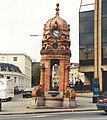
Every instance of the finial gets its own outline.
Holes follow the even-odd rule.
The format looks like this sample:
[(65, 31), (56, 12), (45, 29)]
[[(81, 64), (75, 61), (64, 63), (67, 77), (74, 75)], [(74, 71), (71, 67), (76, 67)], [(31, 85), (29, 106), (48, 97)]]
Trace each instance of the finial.
[(56, 16), (59, 15), (59, 9), (60, 11), (59, 7), (59, 3), (57, 3), (56, 6), (57, 6), (56, 11)]

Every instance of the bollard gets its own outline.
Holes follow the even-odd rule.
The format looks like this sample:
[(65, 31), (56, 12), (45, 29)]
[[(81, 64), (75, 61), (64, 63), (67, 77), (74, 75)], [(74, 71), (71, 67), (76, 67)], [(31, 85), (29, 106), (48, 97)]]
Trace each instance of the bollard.
[(97, 103), (98, 95), (93, 95), (93, 97), (92, 100), (93, 98), (93, 103)]
[(1, 99), (0, 97), (0, 112), (2, 110)]

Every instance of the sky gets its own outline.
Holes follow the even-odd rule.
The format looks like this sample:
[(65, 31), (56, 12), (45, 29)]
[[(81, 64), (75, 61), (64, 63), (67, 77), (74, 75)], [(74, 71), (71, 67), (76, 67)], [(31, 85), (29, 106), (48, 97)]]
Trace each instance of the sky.
[[(56, 10), (55, 12), (56, 7), (56, 3), (58, 3), (61, 5), (59, 6), (60, 12), (59, 10), (60, 17), (62, 17), (65, 21), (66, 19), (67, 24), (70, 24), (70, 33), (71, 45), (71, 49), (72, 55), (70, 61), (75, 63), (79, 62), (79, 11), (81, 0), (0, 0), (0, 53), (24, 53), (31, 57), (32, 60), (35, 61), (39, 62), (41, 58), (40, 52), (42, 45), (43, 31), (44, 25), (47, 21), (55, 16)], [(38, 36), (30, 36), (32, 35), (40, 35)]]

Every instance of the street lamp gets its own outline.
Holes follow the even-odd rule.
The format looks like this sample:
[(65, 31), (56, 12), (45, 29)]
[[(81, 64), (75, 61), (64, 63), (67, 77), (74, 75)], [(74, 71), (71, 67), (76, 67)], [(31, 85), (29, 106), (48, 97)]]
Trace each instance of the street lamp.
[(72, 86), (74, 82), (73, 79), (73, 73), (72, 75)]
[(40, 35), (29, 35), (34, 37), (37, 36), (42, 36)]

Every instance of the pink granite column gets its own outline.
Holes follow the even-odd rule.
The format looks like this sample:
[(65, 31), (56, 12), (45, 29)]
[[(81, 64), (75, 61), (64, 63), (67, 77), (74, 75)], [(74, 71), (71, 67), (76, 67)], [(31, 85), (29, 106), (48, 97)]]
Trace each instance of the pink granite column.
[(45, 72), (45, 66), (46, 65), (42, 64), (40, 66), (41, 71), (40, 76), (40, 83), (42, 86), (44, 92), (44, 84)]
[(45, 79), (44, 90), (48, 92), (49, 90), (50, 92), (50, 60), (46, 60), (45, 65)]
[(66, 92), (66, 89), (69, 84), (69, 71), (70, 67), (71, 66), (67, 65), (65, 67), (65, 75), (64, 88), (64, 92)]
[(62, 58), (62, 60), (60, 60), (60, 74), (59, 87), (59, 91), (62, 92), (63, 92), (64, 87), (64, 83), (65, 75), (64, 77), (65, 71), (65, 62)]

